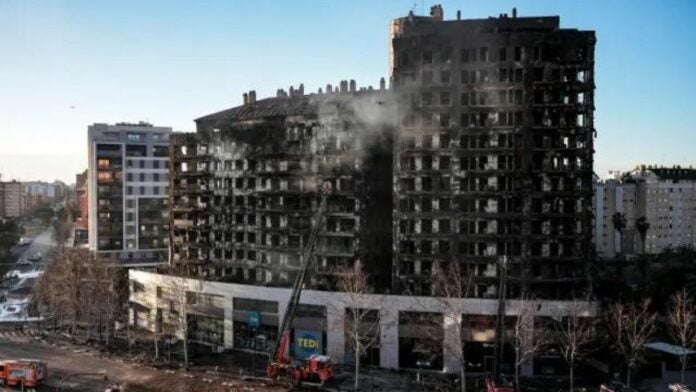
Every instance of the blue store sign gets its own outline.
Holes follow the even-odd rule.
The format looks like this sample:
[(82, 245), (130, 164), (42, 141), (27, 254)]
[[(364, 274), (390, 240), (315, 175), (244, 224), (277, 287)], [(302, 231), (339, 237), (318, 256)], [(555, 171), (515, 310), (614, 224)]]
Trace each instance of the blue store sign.
[(295, 358), (300, 359), (304, 359), (313, 354), (321, 354), (323, 346), (322, 337), (322, 331), (312, 331), (297, 329), (295, 331)]
[(261, 316), (260, 312), (253, 311), (249, 311), (248, 313), (247, 311), (247, 325), (248, 327), (253, 329), (257, 329), (260, 327), (261, 323)]

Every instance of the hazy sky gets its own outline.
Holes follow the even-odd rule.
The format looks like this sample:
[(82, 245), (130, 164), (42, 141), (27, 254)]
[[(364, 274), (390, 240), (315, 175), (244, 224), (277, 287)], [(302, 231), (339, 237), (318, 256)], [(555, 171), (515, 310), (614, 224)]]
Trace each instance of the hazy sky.
[[(96, 122), (145, 121), (183, 131), (194, 131), (194, 118), (240, 104), (242, 92), (255, 88), (259, 98), (275, 94), (276, 89), (304, 83), (308, 92), (343, 79), (356, 79), (359, 85), (375, 84), (388, 73), (388, 22), (393, 18), (406, 15), (414, 6), (416, 13), (428, 12), (431, 3), (414, 0), (258, 1), (186, 1), (0, 0), (0, 173), (6, 178), (74, 181), (74, 174), (86, 168), (87, 125)], [(696, 0), (605, 0), (589, 1), (531, 0), (523, 1), (461, 0), (442, 2), (448, 20), (461, 8), (463, 18), (481, 18), (510, 12), (515, 5), (520, 16), (561, 15), (561, 26), (596, 30), (598, 41), (596, 55), (596, 172), (603, 176), (609, 169), (628, 169), (640, 163), (696, 165), (696, 27)]]

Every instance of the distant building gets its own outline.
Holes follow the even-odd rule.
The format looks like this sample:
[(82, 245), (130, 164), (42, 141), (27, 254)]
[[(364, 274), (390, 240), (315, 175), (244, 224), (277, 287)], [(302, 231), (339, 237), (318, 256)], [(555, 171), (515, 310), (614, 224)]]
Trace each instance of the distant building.
[(4, 219), (5, 217), (5, 198), (4, 183), (0, 181), (0, 219)]
[(88, 127), (88, 164), (87, 179), (89, 248), (100, 253), (109, 254), (126, 262), (151, 264), (165, 261), (168, 243), (167, 225), (168, 215), (167, 201), (168, 187), (168, 146), (171, 127), (156, 127), (142, 122), (137, 124), (121, 123), (115, 125), (95, 124)]
[(47, 199), (55, 199), (56, 195), (56, 185), (45, 182), (35, 181), (33, 182), (24, 182), (24, 190), (26, 194), (35, 196), (39, 196), (43, 197)]
[[(625, 256), (631, 256), (642, 252), (655, 254), (669, 248), (684, 246), (696, 246), (696, 169), (675, 167), (671, 168), (663, 168), (641, 167), (619, 178), (602, 181), (595, 183), (595, 243), (598, 256), (608, 258), (614, 257), (619, 253)], [(618, 213), (625, 222), (621, 232), (614, 226), (614, 217)], [(647, 226), (640, 223), (646, 222)]]
[(12, 181), (2, 183), (3, 205), (3, 212), (1, 215), (6, 218), (16, 218), (22, 216), (25, 209), (24, 206), (24, 197), (23, 186), (21, 182), (14, 180)]
[(75, 218), (75, 243), (88, 243), (88, 205), (89, 207), (87, 185), (88, 172), (86, 169), (85, 171), (76, 175), (75, 192), (75, 204), (77, 207), (78, 214)]

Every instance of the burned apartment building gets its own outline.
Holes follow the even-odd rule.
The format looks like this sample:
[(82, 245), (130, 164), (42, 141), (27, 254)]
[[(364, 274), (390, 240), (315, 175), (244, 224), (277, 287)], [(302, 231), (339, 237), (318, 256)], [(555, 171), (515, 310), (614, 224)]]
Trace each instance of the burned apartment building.
[(515, 13), (486, 19), (444, 20), (442, 7), (434, 6), (429, 17), (410, 15), (391, 22), (391, 88), (361, 89), (346, 81), (316, 94), (304, 94), (304, 88), (278, 91), (277, 97), (256, 100), (255, 92), (246, 93), (243, 105), (197, 119), (197, 133), (173, 135), (170, 148), (173, 261), (195, 267), (196, 274), (231, 281), (286, 286), (298, 264), (299, 252), (306, 243), (319, 198), (317, 191), (323, 181), (330, 181), (334, 189), (320, 236), (312, 283), (314, 287), (330, 287), (332, 270), (360, 259), (382, 289), (397, 294), (432, 295), (431, 278), (438, 267), (451, 261), (465, 264), (473, 279), (470, 297), (497, 298), (504, 279), (509, 298), (527, 295), (548, 299), (585, 296), (588, 285), (586, 266), (591, 255), (594, 80), (594, 32), (560, 28), (560, 17), (518, 17)]
[(315, 259), (312, 263), (311, 287), (330, 288), (335, 284), (333, 274), (340, 268), (360, 260), (377, 288), (388, 289), (390, 284), (392, 205), (392, 138), (395, 110), (382, 81), (381, 90), (357, 88), (354, 81), (343, 81), (335, 90), (329, 85), (317, 94), (304, 94), (304, 88), (279, 90), (276, 97), (257, 100), (254, 90), (244, 95), (244, 105), (196, 119), (197, 133), (172, 135), (170, 146), (171, 167), (170, 190), (172, 246), (172, 263), (187, 265), (195, 275), (218, 280), (273, 286), (289, 286), (300, 264), (300, 254), (308, 239), (320, 198), (320, 188), (324, 182), (331, 182), (332, 188), (318, 238)]
[(518, 17), (516, 11), (485, 19), (445, 20), (441, 6), (434, 6), (429, 16), (408, 16), (392, 21), (391, 74), (394, 92), (400, 97), (400, 131), (394, 143), (394, 288), (401, 292), (430, 295), (430, 276), (441, 262), (465, 262), (474, 278), (471, 296), (497, 298), (502, 273), (507, 276), (507, 296), (531, 295), (540, 298), (565, 298), (583, 295), (587, 286), (586, 266), (591, 254), (594, 81), (594, 32), (560, 28), (559, 17)]

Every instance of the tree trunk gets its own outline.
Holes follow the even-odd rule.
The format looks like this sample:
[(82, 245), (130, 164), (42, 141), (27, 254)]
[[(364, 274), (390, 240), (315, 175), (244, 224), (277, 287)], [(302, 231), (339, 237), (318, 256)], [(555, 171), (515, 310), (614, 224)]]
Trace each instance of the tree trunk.
[(514, 374), (515, 380), (515, 391), (518, 392), (520, 391), (519, 380), (520, 357), (519, 352), (519, 348), (516, 348), (515, 351), (515, 376)]
[(188, 350), (188, 340), (187, 331), (184, 331), (185, 334), (183, 340), (183, 344), (184, 364), (184, 369), (188, 370), (189, 365)]
[(574, 361), (575, 360), (571, 359), (569, 369), (569, 392), (574, 392)]
[(159, 359), (159, 350), (158, 337), (157, 333), (154, 333), (153, 335), (153, 339), (155, 351), (155, 354), (154, 359), (157, 360)]
[(360, 344), (359, 342), (356, 346), (354, 355), (355, 359), (354, 376), (354, 391), (358, 392), (359, 386), (359, 382), (360, 360)]
[[(681, 358), (681, 370), (680, 383), (683, 384), (684, 384), (685, 380), (685, 372), (686, 368), (687, 356), (686, 355), (682, 355)], [(685, 347), (685, 346), (686, 345), (682, 346)]]
[(130, 320), (127, 320), (126, 325), (126, 335), (128, 351), (128, 354), (131, 354), (131, 341), (130, 324)]
[(462, 361), (460, 372), (460, 390), (461, 392), (465, 392), (467, 391), (466, 380), (466, 363), (463, 358)]
[(631, 384), (631, 368), (630, 365), (627, 369), (626, 380), (626, 386), (630, 388)]

